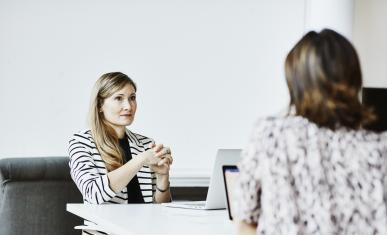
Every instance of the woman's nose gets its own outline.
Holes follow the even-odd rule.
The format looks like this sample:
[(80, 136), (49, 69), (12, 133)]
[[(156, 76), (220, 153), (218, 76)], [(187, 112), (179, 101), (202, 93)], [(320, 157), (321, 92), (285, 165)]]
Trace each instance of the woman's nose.
[(125, 110), (129, 110), (130, 111), (131, 110), (131, 106), (129, 101), (127, 99), (124, 103), (123, 101), (123, 109)]

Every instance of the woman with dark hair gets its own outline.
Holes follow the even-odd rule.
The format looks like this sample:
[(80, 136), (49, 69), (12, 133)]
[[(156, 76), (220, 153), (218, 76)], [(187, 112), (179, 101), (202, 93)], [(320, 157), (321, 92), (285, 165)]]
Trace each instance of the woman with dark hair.
[(365, 124), (372, 122), (375, 118), (371, 111), (362, 105), (359, 100), (359, 95), (362, 85), (361, 69), (356, 51), (348, 40), (333, 30), (326, 29), (318, 33), (309, 31), (288, 54), (285, 64), (285, 73), (290, 95), (290, 113), (284, 117), (263, 118), (257, 122), (248, 146), (243, 152), (243, 159), (239, 165), (240, 173), (238, 185), (236, 191), (235, 210), (239, 234), (387, 234), (387, 209), (386, 205), (387, 195), (387, 133), (375, 133), (364, 128)]
[[(137, 86), (128, 76), (120, 72), (113, 72), (102, 75), (95, 83), (91, 98), (89, 113), (89, 129), (75, 134), (70, 138), (68, 151), (70, 159), (69, 163), (71, 176), (82, 194), (85, 204), (102, 204), (113, 203), (117, 204), (138, 203), (154, 203), (169, 202), (171, 198), (169, 187), (169, 171), (172, 158), (170, 149), (160, 144), (156, 145), (153, 140), (145, 136), (130, 131), (127, 127), (132, 124), (137, 108), (136, 94)], [(91, 222), (85, 221), (83, 228), (83, 234), (106, 234), (98, 230)]]

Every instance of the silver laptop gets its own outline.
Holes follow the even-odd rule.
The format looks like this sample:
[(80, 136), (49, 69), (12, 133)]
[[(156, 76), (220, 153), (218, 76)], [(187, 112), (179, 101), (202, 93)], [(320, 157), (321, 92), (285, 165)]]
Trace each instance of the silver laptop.
[(217, 153), (213, 169), (209, 187), (206, 199), (206, 201), (201, 201), (179, 202), (163, 203), (164, 206), (170, 207), (192, 209), (202, 209), (206, 210), (215, 209), (226, 209), (226, 194), (223, 182), (223, 178), (222, 165), (235, 165), (239, 162), (241, 153), (241, 149), (219, 149)]

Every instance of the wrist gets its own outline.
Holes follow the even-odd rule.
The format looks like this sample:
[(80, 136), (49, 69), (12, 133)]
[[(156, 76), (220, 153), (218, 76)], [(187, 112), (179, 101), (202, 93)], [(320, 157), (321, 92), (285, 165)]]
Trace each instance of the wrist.
[(160, 174), (156, 173), (156, 182), (158, 185), (162, 185), (163, 186), (169, 184), (169, 174)]
[(161, 185), (165, 185), (169, 183), (169, 173), (164, 174), (156, 173), (156, 182)]
[(169, 191), (170, 187), (170, 182), (168, 181), (166, 185), (160, 185), (156, 183), (156, 190), (162, 193)]
[(169, 178), (169, 172), (165, 173), (161, 173), (155, 172), (157, 178)]
[(163, 188), (167, 187), (169, 184), (169, 176), (168, 174), (162, 175), (156, 173), (156, 184)]
[(141, 162), (143, 166), (145, 165), (149, 166), (150, 165), (149, 154), (150, 153), (144, 152), (140, 155), (142, 155), (141, 158)]

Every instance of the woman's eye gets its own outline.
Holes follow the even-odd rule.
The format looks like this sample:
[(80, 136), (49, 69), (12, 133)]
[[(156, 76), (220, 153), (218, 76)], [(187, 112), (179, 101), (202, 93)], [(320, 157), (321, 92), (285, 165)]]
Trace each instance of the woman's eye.
[(132, 96), (131, 95), (130, 100), (135, 101), (136, 100), (136, 96)]
[(122, 100), (122, 97), (120, 96), (116, 97), (115, 96), (115, 100), (120, 101)]

